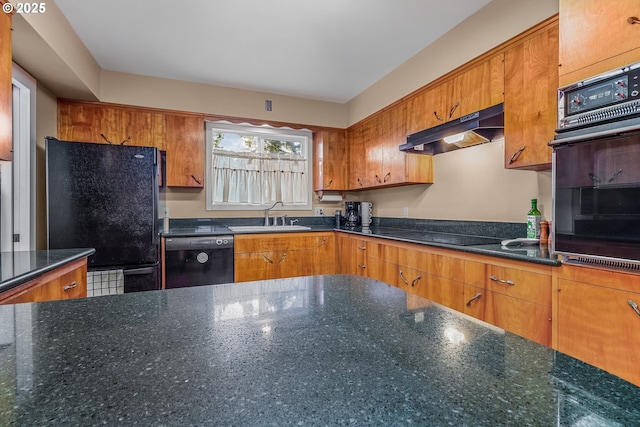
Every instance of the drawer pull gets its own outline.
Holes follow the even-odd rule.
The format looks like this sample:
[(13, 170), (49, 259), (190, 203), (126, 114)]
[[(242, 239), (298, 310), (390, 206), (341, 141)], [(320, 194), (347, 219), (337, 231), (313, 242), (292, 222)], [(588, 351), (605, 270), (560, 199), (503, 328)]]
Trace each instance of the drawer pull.
[(526, 148), (524, 145), (514, 153), (511, 157), (509, 161), (509, 164), (511, 164), (515, 162)]
[(383, 181), (385, 184), (391, 177), (391, 172), (389, 172), (384, 176)]
[(366, 267), (366, 265), (358, 264), (358, 267), (362, 269), (365, 269)]
[(268, 262), (273, 264), (273, 261), (265, 254), (263, 254), (263, 258)]
[(640, 19), (636, 17), (629, 17), (627, 20), (628, 23), (632, 25), (635, 24), (640, 24)]
[(72, 284), (64, 286), (63, 290), (65, 291), (65, 292), (75, 288), (79, 285), (78, 284), (77, 282), (73, 282)]
[(500, 283), (502, 283), (513, 286), (516, 284), (513, 281), (509, 280), (498, 279), (497, 277), (492, 275), (492, 276), (489, 277), (491, 280)]
[(472, 302), (481, 298), (482, 294), (481, 293), (477, 293), (476, 295), (469, 300), (466, 304), (466, 306), (471, 306)]
[(282, 263), (285, 259), (287, 255), (287, 254), (288, 253), (284, 252), (281, 258), (278, 262), (278, 264)]
[(633, 300), (629, 299), (627, 302), (636, 313), (640, 316), (640, 310), (637, 303), (636, 304)]
[(317, 248), (319, 248), (325, 244), (327, 239), (325, 236), (318, 245)]
[(411, 282), (411, 286), (414, 287), (415, 287), (416, 283), (421, 279), (421, 275), (419, 275)]
[(366, 248), (366, 246), (359, 246), (358, 249), (363, 250), (367, 249)]
[(409, 285), (409, 284), (408, 280), (404, 277), (403, 272), (404, 271), (400, 270), (399, 275), (401, 279), (404, 283), (405, 285)]

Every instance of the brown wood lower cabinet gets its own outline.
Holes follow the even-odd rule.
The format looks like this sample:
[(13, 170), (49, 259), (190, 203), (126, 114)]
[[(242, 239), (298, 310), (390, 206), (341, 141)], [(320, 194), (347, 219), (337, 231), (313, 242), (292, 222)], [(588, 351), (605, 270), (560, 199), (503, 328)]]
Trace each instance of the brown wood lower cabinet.
[(567, 354), (612, 373), (640, 386), (640, 310), (640, 275), (564, 265), (555, 275), (554, 280), (557, 302), (554, 306), (557, 310), (554, 317), (554, 348)]
[(87, 271), (87, 259), (83, 258), (51, 271), (43, 274), (39, 277), (0, 294), (0, 304), (8, 304), (38, 302), (78, 298), (82, 298), (87, 296), (87, 285), (86, 281)]
[(551, 346), (551, 266), (506, 260), (415, 244), (391, 241), (380, 238), (338, 234), (338, 273), (359, 275), (379, 280), (402, 289), (413, 295), (417, 295), (477, 318), (545, 345)]
[(551, 346), (551, 267), (531, 264), (512, 262), (496, 264), (465, 259), (464, 300), (463, 312), (479, 319), (547, 346)]
[(236, 235), (234, 241), (234, 277), (236, 282), (263, 280), (311, 275), (334, 274), (336, 269), (335, 264), (335, 237), (333, 232), (315, 232), (311, 233), (294, 233), (246, 235)]

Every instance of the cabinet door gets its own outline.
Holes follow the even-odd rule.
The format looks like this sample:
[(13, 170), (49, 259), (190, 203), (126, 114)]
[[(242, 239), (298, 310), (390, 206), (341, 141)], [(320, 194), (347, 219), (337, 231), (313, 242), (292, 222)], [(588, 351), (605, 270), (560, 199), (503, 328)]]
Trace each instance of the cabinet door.
[(100, 128), (101, 134), (114, 144), (120, 144), (134, 146), (149, 146), (156, 147), (161, 150), (166, 150), (165, 139), (165, 115), (161, 113), (153, 112), (141, 109), (114, 107), (104, 107), (101, 116), (101, 124)]
[(547, 143), (553, 139), (557, 122), (557, 102), (558, 26), (555, 22), (552, 27), (527, 39), (505, 52), (505, 130), (505, 167), (542, 170), (551, 168), (551, 149)]
[(407, 164), (406, 160), (407, 154), (398, 150), (398, 146), (406, 142), (406, 104), (400, 103), (383, 112), (380, 116), (379, 137), (380, 154), (382, 165), (380, 175), (376, 177), (376, 183), (381, 186), (398, 184), (408, 182)]
[(491, 106), (499, 104), (504, 101), (504, 54), (499, 54), (474, 66), (456, 77), (453, 82), (453, 95), (451, 99), (447, 121), (467, 115)]
[(205, 149), (204, 138), (205, 133), (203, 116), (190, 116), (166, 115), (166, 132), (167, 158), (166, 163), (167, 185), (175, 187), (189, 187), (204, 188)]
[(557, 343), (557, 350), (601, 368), (640, 386), (640, 315), (630, 306), (630, 301), (640, 305), (640, 293), (631, 292), (562, 279), (558, 282)]
[(0, 160), (12, 161), (12, 156), (12, 69), (11, 14), (1, 13), (0, 16)]
[(335, 131), (320, 131), (314, 133), (313, 139), (315, 156), (314, 159), (315, 166), (314, 171), (314, 191), (321, 191), (325, 190), (332, 191), (347, 190), (347, 180), (346, 176), (347, 166), (347, 154), (346, 137), (345, 132)]
[(445, 82), (411, 97), (406, 103), (407, 107), (406, 118), (406, 134), (410, 135), (417, 132), (428, 129), (441, 124), (448, 120), (450, 107), (444, 107), (451, 97), (452, 82)]
[[(365, 123), (360, 123), (349, 129), (348, 134), (349, 169), (348, 173), (349, 179), (349, 190), (357, 190), (367, 188), (371, 185), (368, 175), (368, 147), (365, 146)], [(367, 138), (370, 138), (371, 129), (367, 129)]]
[(628, 23), (629, 17), (640, 17), (640, 5), (637, 0), (560, 0), (559, 5), (560, 33), (560, 85), (564, 85), (637, 61), (640, 56), (640, 25)]
[(97, 104), (87, 103), (78, 103), (58, 100), (58, 138), (62, 140), (84, 142), (107, 143), (101, 135), (105, 108)]

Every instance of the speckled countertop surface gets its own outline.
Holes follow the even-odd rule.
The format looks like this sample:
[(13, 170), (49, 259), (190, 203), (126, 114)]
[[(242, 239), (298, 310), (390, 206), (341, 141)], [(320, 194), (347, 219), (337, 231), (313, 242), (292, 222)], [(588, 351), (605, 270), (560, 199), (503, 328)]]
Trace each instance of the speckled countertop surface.
[(49, 271), (81, 258), (91, 255), (96, 251), (92, 248), (82, 248), (80, 249), (65, 249), (49, 250), (4, 252), (0, 253), (0, 292), (3, 292), (37, 277)]
[[(519, 246), (504, 248), (499, 241), (526, 236), (526, 224), (493, 222), (419, 219), (389, 218), (373, 218), (373, 222), (369, 228), (358, 227), (352, 228), (343, 227), (336, 229), (334, 217), (300, 217), (297, 224), (310, 226), (312, 230), (294, 231), (291, 233), (309, 231), (327, 231), (338, 230), (344, 232), (445, 248), (473, 253), (560, 267), (561, 263), (557, 256), (551, 254), (547, 245), (539, 245)], [(259, 218), (205, 218), (203, 219), (182, 219), (172, 220), (169, 230), (163, 231), (163, 237), (169, 237), (219, 235), (231, 235), (236, 234), (227, 228), (228, 225), (262, 225), (263, 219)], [(475, 238), (475, 244), (460, 244), (463, 238)]]
[(79, 425), (240, 425), (244, 426), (319, 425), (620, 426), (636, 425), (640, 416), (640, 388), (567, 356), (414, 296), (409, 310), (406, 292), (370, 279), (339, 275), (297, 278), (148, 292), (44, 303), (0, 306), (0, 425)]

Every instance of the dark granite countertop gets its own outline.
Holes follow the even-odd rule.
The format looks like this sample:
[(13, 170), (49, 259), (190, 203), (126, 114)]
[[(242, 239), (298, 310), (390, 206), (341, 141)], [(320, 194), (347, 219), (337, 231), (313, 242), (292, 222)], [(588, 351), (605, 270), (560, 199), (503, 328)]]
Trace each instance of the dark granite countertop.
[(78, 259), (91, 255), (96, 251), (92, 248), (82, 248), (78, 249), (67, 249), (47, 250), (4, 252), (0, 253), (0, 292), (3, 292), (35, 278), (51, 270), (55, 269)]
[(180, 425), (338, 425), (601, 426), (636, 425), (640, 416), (640, 388), (568, 356), (420, 298), (412, 296), (409, 310), (405, 291), (362, 277), (334, 275), (197, 287), (41, 303), (0, 306), (0, 425)]
[[(503, 248), (499, 241), (526, 236), (526, 224), (472, 221), (408, 219), (390, 218), (374, 218), (370, 228), (349, 228), (345, 227), (335, 228), (335, 221), (333, 217), (299, 217), (298, 224), (309, 226), (311, 230), (289, 231), (290, 232), (329, 231), (333, 230), (394, 240), (439, 247), (473, 253), (560, 267), (560, 259), (550, 253), (546, 245), (518, 246)], [(168, 237), (231, 235), (236, 234), (227, 228), (228, 225), (261, 225), (263, 218), (205, 218), (203, 219), (182, 219), (172, 220), (169, 230), (163, 232), (163, 236)]]

